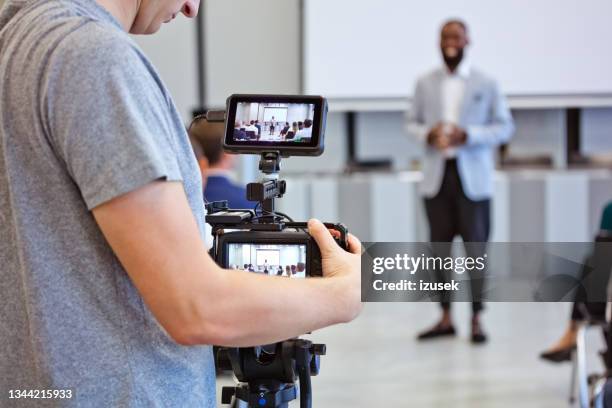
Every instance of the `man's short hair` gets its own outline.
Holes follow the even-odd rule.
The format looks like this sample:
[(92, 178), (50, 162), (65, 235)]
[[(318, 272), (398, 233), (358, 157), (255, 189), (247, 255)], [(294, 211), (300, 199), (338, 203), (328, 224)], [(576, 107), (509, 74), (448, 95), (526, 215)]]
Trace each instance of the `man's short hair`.
[(304, 122), (304, 126), (308, 128), (312, 126), (312, 120), (308, 119), (307, 118)]
[[(223, 143), (225, 129), (223, 123), (209, 122), (204, 118), (199, 118), (193, 122), (188, 131), (192, 144), (196, 158), (206, 157), (210, 166), (214, 166), (220, 161), (223, 156), (222, 141)], [(200, 152), (200, 156), (198, 156), (198, 147)]]
[(448, 26), (454, 24), (458, 25), (463, 29), (466, 34), (468, 33), (468, 28), (467, 24), (462, 20), (457, 18), (453, 18), (445, 21), (441, 27), (441, 31)]

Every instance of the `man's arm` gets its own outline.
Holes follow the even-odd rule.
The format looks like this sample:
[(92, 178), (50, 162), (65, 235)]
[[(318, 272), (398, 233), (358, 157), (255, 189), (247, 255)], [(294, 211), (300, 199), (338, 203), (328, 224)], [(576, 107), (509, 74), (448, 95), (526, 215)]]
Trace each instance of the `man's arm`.
[(442, 128), (444, 124), (438, 123), (433, 128), (425, 124), (424, 117), (424, 102), (425, 98), (422, 81), (421, 79), (416, 84), (412, 105), (406, 113), (405, 120), (405, 128), (407, 133), (417, 141), (424, 144), (438, 149), (443, 150), (449, 146), (449, 142), (443, 136)]
[(478, 125), (468, 126), (465, 130), (465, 142), (468, 146), (481, 145), (483, 144), (493, 146), (508, 142), (512, 136), (514, 131), (514, 124), (513, 119), (505, 98), (497, 84), (493, 84), (493, 99), (491, 109), (491, 118), (489, 123), (484, 125)]
[(319, 222), (310, 222), (309, 227), (321, 250), (325, 278), (298, 280), (264, 276), (241, 271), (223, 270), (208, 255), (186, 198), (182, 183), (158, 181), (111, 200), (93, 209), (93, 214), (105, 237), (155, 317), (173, 339), (182, 345), (213, 344), (225, 346), (248, 346), (266, 344), (297, 336), (332, 324), (351, 321), (360, 311), (360, 289), (359, 276), (361, 245), (355, 237), (350, 238), (351, 254), (338, 248), (327, 229)]

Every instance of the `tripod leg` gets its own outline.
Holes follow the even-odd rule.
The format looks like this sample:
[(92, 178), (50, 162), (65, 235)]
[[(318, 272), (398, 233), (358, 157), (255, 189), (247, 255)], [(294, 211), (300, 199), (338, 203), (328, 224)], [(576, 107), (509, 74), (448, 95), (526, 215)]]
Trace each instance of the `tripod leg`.
[(571, 361), (572, 359), (572, 366), (570, 382), (570, 386), (569, 403), (573, 405), (576, 399), (576, 387), (577, 365), (577, 357), (575, 352), (572, 352)]

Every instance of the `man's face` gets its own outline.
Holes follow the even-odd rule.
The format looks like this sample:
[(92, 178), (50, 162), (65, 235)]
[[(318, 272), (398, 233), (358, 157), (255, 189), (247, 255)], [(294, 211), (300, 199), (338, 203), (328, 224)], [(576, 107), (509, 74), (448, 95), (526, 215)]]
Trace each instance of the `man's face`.
[(455, 69), (462, 60), (465, 47), (470, 43), (466, 32), (460, 24), (454, 23), (449, 23), (444, 26), (441, 32), (441, 41), (440, 43), (442, 55), (445, 62), (449, 68)]
[(183, 13), (187, 17), (192, 18), (196, 16), (199, 8), (200, 0), (137, 0), (139, 4), (137, 14), (133, 24), (130, 30), (131, 34), (151, 34), (157, 32), (163, 23), (171, 22), (179, 13)]

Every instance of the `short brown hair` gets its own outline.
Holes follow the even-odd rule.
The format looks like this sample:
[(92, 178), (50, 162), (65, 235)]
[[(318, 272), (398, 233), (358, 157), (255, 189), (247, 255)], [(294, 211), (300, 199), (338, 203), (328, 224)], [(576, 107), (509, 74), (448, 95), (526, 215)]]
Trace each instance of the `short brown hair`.
[(455, 24), (460, 26), (467, 35), (468, 31), (468, 27), (466, 23), (462, 20), (458, 18), (453, 18), (445, 21), (441, 27), (441, 31), (448, 26), (451, 25)]
[[(221, 160), (223, 153), (222, 143), (225, 131), (224, 124), (215, 122), (208, 122), (205, 117), (197, 117), (192, 123), (188, 130), (189, 136), (197, 158), (199, 153), (202, 154), (206, 157), (210, 166), (213, 166)], [(198, 147), (200, 148), (201, 152), (198, 152)]]

